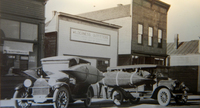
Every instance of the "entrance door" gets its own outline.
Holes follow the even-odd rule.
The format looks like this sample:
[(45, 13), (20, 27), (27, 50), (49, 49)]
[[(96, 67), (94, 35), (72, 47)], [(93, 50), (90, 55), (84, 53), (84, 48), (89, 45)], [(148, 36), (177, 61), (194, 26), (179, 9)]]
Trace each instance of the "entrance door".
[(45, 36), (44, 44), (45, 46), (44, 56), (47, 57), (56, 56), (57, 54), (57, 32), (54, 32), (50, 33), (46, 33)]

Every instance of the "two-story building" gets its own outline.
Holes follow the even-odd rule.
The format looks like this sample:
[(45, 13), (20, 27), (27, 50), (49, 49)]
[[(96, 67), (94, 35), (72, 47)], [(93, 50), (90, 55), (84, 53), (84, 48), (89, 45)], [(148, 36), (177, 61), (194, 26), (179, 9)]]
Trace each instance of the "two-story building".
[(24, 70), (39, 66), (40, 64), (40, 60), (43, 56), (43, 41), (44, 31), (45, 23), (44, 25), (45, 19), (45, 5), (47, 1), (48, 0), (0, 0), (0, 55), (0, 60), (1, 82), (1, 93), (0, 97), (3, 98), (11, 98), (14, 92), (14, 88), (16, 85), (14, 84), (19, 84), (19, 82), (23, 80), (22, 77), (18, 76), (18, 73)]
[(115, 24), (122, 26), (123, 27), (119, 29), (119, 38), (118, 65), (142, 64), (157, 64), (164, 65), (165, 63), (165, 59), (167, 56), (166, 51), (167, 29), (167, 15), (170, 5), (158, 0), (131, 0), (131, 4), (125, 5), (120, 4), (116, 7), (101, 10), (97, 11), (80, 14), (78, 15), (85, 17), (95, 19), (97, 20)]

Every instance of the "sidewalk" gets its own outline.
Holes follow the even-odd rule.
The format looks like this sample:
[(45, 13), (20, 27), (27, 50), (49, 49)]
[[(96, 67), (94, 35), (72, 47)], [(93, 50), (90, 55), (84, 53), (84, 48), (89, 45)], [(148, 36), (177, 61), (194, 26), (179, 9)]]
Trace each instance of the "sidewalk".
[(188, 95), (188, 100), (200, 100), (200, 95)]

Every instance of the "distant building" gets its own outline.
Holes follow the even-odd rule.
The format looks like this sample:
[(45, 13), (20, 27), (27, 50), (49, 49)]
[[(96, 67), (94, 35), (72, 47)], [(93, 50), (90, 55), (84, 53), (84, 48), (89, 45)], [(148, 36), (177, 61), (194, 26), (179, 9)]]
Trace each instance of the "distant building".
[(53, 19), (50, 21), (46, 23), (45, 37), (44, 41), (45, 45), (45, 49), (44, 53), (45, 57), (54, 56), (76, 56), (84, 58), (91, 62), (91, 66), (92, 65), (96, 67), (100, 70), (102, 71), (106, 71), (106, 68), (110, 66), (117, 66), (117, 62), (118, 46), (117, 41), (118, 43), (118, 30), (121, 26), (111, 24), (100, 21), (94, 20), (87, 18), (60, 12), (55, 12), (54, 10), (53, 15)]
[(42, 46), (43, 41), (42, 40), (44, 35), (45, 19), (45, 5), (47, 1), (48, 0), (0, 0), (0, 55), (1, 87), (1, 92), (0, 97), (4, 99), (5, 98), (10, 98), (12, 97), (14, 93), (14, 89), (17, 84), (22, 83), (24, 79), (22, 78), (25, 78), (18, 75), (24, 70), (39, 66), (40, 66), (40, 60), (43, 56), (43, 44)]
[(175, 79), (177, 79), (181, 81), (184, 81), (189, 88), (190, 88), (190, 92), (200, 92), (200, 40), (196, 40), (181, 42), (177, 41), (179, 40), (178, 37), (176, 37), (174, 42), (170, 43), (167, 44), (167, 54), (169, 55), (167, 59), (167, 65), (171, 67), (170, 76)]
[(166, 52), (167, 28), (167, 13), (170, 6), (170, 5), (167, 4), (158, 0), (132, 0), (131, 4), (129, 5), (125, 5), (119, 4), (117, 7), (91, 12), (80, 14), (78, 15), (84, 17), (91, 18), (97, 20), (115, 24), (122, 26), (122, 27), (119, 31), (119, 38), (118, 65), (142, 64), (157, 64), (164, 65), (165, 63), (165, 59), (167, 56)]

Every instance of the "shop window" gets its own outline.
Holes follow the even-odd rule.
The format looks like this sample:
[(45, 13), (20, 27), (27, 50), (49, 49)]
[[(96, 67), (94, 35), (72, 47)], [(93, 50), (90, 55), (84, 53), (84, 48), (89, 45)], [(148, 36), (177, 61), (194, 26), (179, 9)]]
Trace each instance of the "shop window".
[(164, 65), (165, 59), (163, 58), (155, 58), (155, 64), (160, 65)]
[(149, 27), (148, 30), (148, 45), (151, 46), (153, 45), (153, 27)]
[(36, 24), (22, 23), (21, 24), (21, 39), (35, 41), (37, 41), (38, 26)]
[(4, 33), (6, 38), (10, 38), (19, 39), (19, 36), (20, 32), (19, 34), (20, 27), (20, 23), (16, 21), (7, 20), (3, 19), (0, 19), (1, 26), (1, 30), (2, 29)]
[(161, 48), (162, 48), (162, 30), (160, 29), (158, 29), (158, 47)]
[(132, 56), (132, 64), (145, 64), (145, 57), (141, 56)]
[(97, 67), (100, 71), (105, 72), (106, 72), (107, 68), (108, 66), (109, 68), (109, 60), (97, 60)]
[(143, 25), (142, 24), (138, 24), (138, 44), (142, 44), (143, 42)]

